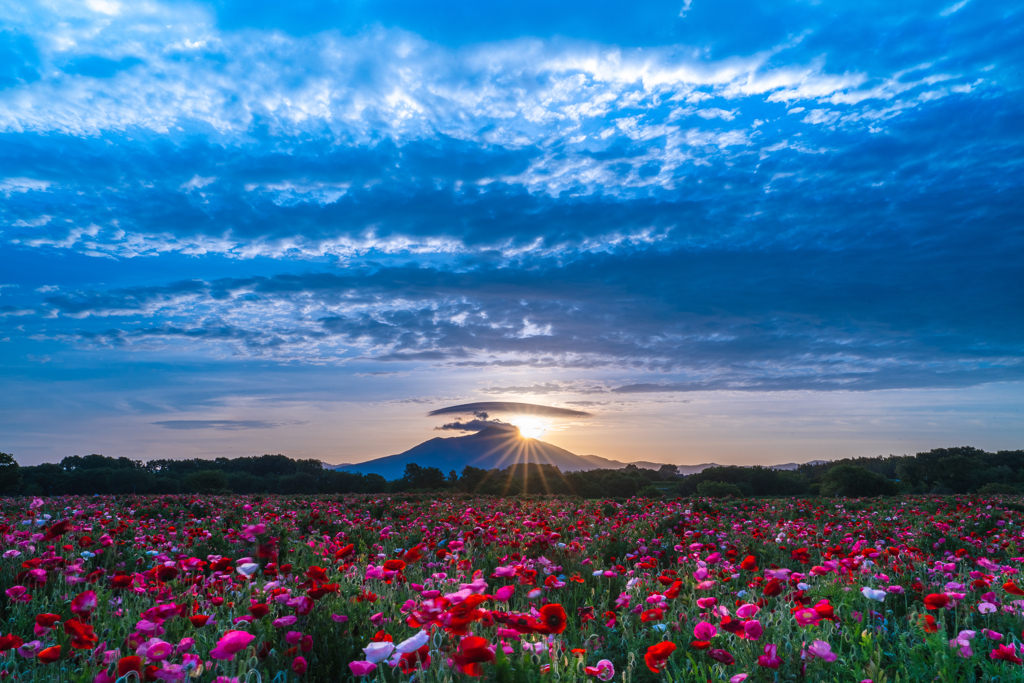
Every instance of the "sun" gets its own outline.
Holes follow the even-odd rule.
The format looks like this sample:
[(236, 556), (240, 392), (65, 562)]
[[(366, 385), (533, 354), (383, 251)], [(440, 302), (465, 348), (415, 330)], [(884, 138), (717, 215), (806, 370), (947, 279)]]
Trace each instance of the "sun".
[(518, 427), (521, 436), (525, 438), (537, 439), (544, 435), (549, 426), (546, 421), (536, 417), (528, 416), (523, 416), (512, 420), (511, 423)]

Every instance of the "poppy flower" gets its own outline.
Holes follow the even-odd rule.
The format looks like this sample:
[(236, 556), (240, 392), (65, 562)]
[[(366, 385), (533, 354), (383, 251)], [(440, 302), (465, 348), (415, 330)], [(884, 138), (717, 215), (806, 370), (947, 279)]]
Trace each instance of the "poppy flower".
[(98, 638), (94, 632), (93, 626), (74, 619), (73, 619), (65, 622), (64, 627), (65, 633), (71, 636), (71, 644), (74, 649), (90, 649), (98, 643)]
[(117, 670), (119, 678), (133, 671), (137, 673), (141, 674), (141, 657), (133, 655), (121, 658), (118, 662)]
[(675, 651), (676, 645), (669, 641), (663, 641), (651, 646), (650, 646), (644, 656), (644, 660), (648, 668), (654, 673), (659, 673), (667, 664), (668, 657)]
[(928, 594), (924, 599), (924, 604), (926, 609), (933, 610), (940, 609), (946, 606), (949, 602), (949, 597), (945, 594), (939, 593)]
[(404, 552), (403, 558), (406, 563), (414, 563), (419, 561), (424, 556), (425, 544), (418, 544)]
[(542, 628), (538, 629), (538, 633), (547, 634), (557, 634), (561, 633), (565, 630), (567, 621), (567, 615), (562, 605), (555, 603), (551, 603), (541, 607), (539, 611), (542, 617), (538, 620)]
[(390, 559), (385, 561), (383, 567), (385, 571), (401, 571), (406, 568), (406, 564), (404, 561), (396, 559)]
[(61, 653), (61, 646), (58, 645), (45, 648), (38, 653), (37, 658), (42, 664), (50, 664), (60, 659)]
[(198, 628), (204, 626), (208, 622), (211, 617), (209, 615), (199, 614), (189, 616), (189, 620), (194, 627)]
[(494, 661), (495, 656), (494, 650), (489, 647), (488, 641), (484, 638), (476, 636), (466, 636), (460, 641), (458, 651), (452, 655), (452, 660), (460, 672), (473, 677), (481, 676), (482, 670), (480, 664)]
[(654, 622), (659, 621), (663, 618), (664, 612), (659, 608), (652, 608), (641, 613), (641, 622)]
[(77, 595), (71, 602), (70, 608), (71, 612), (86, 620), (96, 609), (98, 605), (97, 595), (94, 591), (90, 590)]
[(781, 667), (783, 660), (777, 656), (777, 645), (773, 644), (767, 644), (764, 648), (764, 654), (758, 657), (758, 665), (765, 668), (777, 669)]
[(1024, 664), (1024, 661), (1018, 656), (1017, 651), (1016, 644), (1012, 644), (1008, 645), (1000, 645), (995, 649), (990, 652), (990, 658), (994, 660), (998, 660), (1007, 661), (1019, 665)]
[(695, 640), (690, 643), (691, 648), (699, 650), (704, 650), (710, 648), (710, 641), (705, 641)]
[(225, 634), (218, 642), (214, 648), (210, 651), (209, 655), (212, 659), (223, 660), (233, 660), (236, 654), (246, 649), (255, 637), (252, 635), (243, 631), (233, 630), (229, 630)]
[(734, 657), (726, 651), (721, 649), (712, 649), (708, 651), (708, 655), (715, 660), (726, 665), (733, 665), (735, 661)]
[(757, 567), (756, 558), (752, 555), (748, 555), (741, 561), (740, 566), (743, 570), (752, 571), (756, 571)]
[(325, 569), (318, 566), (310, 566), (304, 573), (305, 577), (313, 581), (321, 583), (326, 583), (329, 579)]
[(922, 615), (922, 627), (926, 633), (934, 633), (938, 631), (938, 625), (936, 621), (935, 617), (929, 614)]
[(111, 577), (111, 587), (114, 589), (125, 589), (130, 587), (134, 581), (134, 576), (122, 573), (121, 574), (117, 574)]
[(267, 604), (261, 603), (254, 603), (247, 609), (254, 618), (259, 619), (265, 616), (269, 613), (269, 608)]
[(1002, 587), (1006, 592), (1016, 596), (1024, 596), (1024, 591), (1016, 585), (1014, 581), (1011, 580), (1004, 583)]
[(424, 645), (418, 649), (406, 652), (401, 651), (401, 645), (397, 649), (402, 653), (398, 660), (398, 666), (402, 673), (408, 675), (414, 673), (417, 669), (421, 667), (425, 669), (429, 667), (431, 662), (430, 650), (429, 645)]
[(700, 621), (694, 628), (694, 636), (699, 640), (709, 640), (717, 635), (717, 630), (715, 626), (705, 621)]
[(21, 647), (24, 643), (22, 638), (13, 634), (9, 634), (5, 636), (0, 636), (0, 652), (5, 652), (12, 649)]
[(60, 615), (48, 613), (37, 614), (35, 621), (37, 625), (45, 629), (53, 628), (55, 623), (61, 621), (62, 617)]
[(614, 677), (615, 673), (614, 665), (610, 660), (602, 659), (593, 667), (589, 666), (585, 667), (584, 671), (587, 675), (596, 677), (602, 681), (609, 681)]
[(47, 541), (59, 538), (71, 530), (73, 525), (71, 520), (63, 520), (56, 523), (49, 528), (45, 534), (42, 540)]

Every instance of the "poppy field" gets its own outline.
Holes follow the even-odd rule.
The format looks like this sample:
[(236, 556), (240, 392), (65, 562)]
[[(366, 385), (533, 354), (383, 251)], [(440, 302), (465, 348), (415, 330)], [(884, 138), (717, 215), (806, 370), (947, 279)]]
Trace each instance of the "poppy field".
[(1022, 634), (1024, 627), (1024, 535), (1020, 499), (997, 496), (914, 496), (878, 499), (706, 499), (586, 501), (569, 497), (367, 496), (106, 496), (2, 499), (0, 681), (168, 681), (231, 682), (341, 681), (366, 682), (490, 680), (506, 683), (702, 681), (1024, 681)]

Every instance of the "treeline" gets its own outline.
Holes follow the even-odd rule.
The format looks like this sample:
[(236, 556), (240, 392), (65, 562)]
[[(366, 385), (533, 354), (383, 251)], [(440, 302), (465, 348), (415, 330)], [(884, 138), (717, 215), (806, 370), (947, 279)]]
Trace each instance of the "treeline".
[(803, 465), (793, 472), (762, 467), (714, 467), (686, 477), (677, 476), (675, 467), (667, 465), (656, 471), (630, 465), (623, 469), (564, 473), (552, 465), (517, 464), (504, 469), (485, 470), (467, 465), (459, 472), (408, 464), (403, 477), (389, 482), (379, 475), (325, 469), (319, 460), (294, 460), (282, 455), (234, 458), (139, 461), (95, 455), (65, 457), (60, 463), (20, 467), (12, 455), (0, 453), (0, 493), (10, 495), (164, 494), (169, 493), (306, 494), (381, 493), (442, 490), (485, 495), (552, 494), (577, 495), (585, 498), (682, 496), (697, 495), (719, 497), (801, 496), (856, 497), (911, 493), (956, 494), (960, 493), (1007, 494), (1024, 493), (1024, 450), (989, 452), (970, 447), (936, 449), (914, 455), (859, 458)]
[(913, 455), (845, 459), (836, 461), (801, 465), (794, 471), (782, 471), (759, 467), (720, 467), (710, 468), (681, 480), (678, 487), (679, 494), (754, 496), (870, 496), (904, 494), (956, 494), (971, 493), (994, 494), (1024, 494), (1024, 450), (988, 452), (972, 447), (939, 448)]
[(0, 453), (0, 493), (43, 496), (64, 495), (121, 494), (230, 493), (247, 494), (264, 493), (287, 494), (326, 493), (380, 493), (388, 491), (388, 482), (379, 475), (326, 470), (319, 460), (294, 460), (282, 455), (267, 455), (252, 457), (206, 459), (137, 461), (122, 457), (112, 458), (97, 454), (65, 457), (59, 464), (19, 466), (11, 455)]

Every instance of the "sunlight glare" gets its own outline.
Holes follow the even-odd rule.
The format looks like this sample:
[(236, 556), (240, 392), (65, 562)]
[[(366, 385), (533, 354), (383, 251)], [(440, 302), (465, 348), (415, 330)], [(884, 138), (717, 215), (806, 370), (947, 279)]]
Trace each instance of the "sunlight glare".
[(538, 439), (543, 436), (549, 426), (546, 421), (536, 417), (530, 416), (521, 416), (510, 422), (519, 428), (521, 436), (525, 438)]

